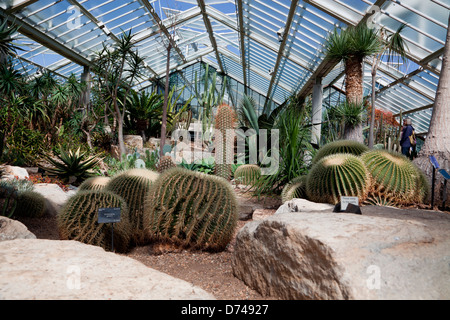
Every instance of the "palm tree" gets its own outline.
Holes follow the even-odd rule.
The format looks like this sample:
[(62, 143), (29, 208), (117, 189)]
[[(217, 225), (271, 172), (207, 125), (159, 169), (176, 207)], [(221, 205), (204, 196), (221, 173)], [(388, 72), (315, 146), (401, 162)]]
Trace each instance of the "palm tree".
[[(356, 27), (350, 26), (340, 32), (336, 29), (329, 36), (325, 44), (328, 59), (340, 61), (343, 61), (345, 65), (345, 88), (347, 101), (351, 103), (361, 104), (363, 101), (363, 61), (365, 57), (371, 56), (380, 52), (382, 45), (380, 38), (375, 29), (370, 28), (365, 24), (360, 24)], [(358, 124), (353, 130), (347, 130), (348, 136), (344, 138), (363, 142), (362, 128), (362, 124)]]
[(15, 45), (13, 41), (14, 41), (13, 34), (18, 30), (19, 26), (8, 26), (7, 20), (5, 18), (4, 20), (0, 18), (0, 64), (5, 64), (8, 57), (14, 55), (19, 48)]

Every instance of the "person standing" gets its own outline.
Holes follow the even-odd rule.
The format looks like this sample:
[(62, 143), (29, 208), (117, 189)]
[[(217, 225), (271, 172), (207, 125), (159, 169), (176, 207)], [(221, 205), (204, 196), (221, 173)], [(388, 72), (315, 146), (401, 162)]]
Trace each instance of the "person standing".
[(411, 159), (411, 148), (414, 148), (415, 146), (414, 128), (412, 127), (412, 123), (411, 119), (407, 118), (406, 117), (403, 121), (402, 131), (401, 134), (400, 145), (402, 150), (402, 154)]

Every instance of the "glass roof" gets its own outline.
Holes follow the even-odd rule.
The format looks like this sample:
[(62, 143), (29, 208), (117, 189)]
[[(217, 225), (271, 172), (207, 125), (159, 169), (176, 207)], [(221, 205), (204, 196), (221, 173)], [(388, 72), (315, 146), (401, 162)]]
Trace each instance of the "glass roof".
[[(309, 95), (317, 77), (323, 79), (325, 104), (334, 104), (342, 100), (344, 75), (342, 64), (331, 63), (325, 59), (324, 41), (332, 30), (362, 23), (375, 23), (390, 32), (395, 32), (400, 25), (407, 24), (402, 34), (407, 44), (407, 60), (397, 67), (383, 61), (378, 70), (376, 100), (377, 106), (395, 114), (402, 112), (413, 119), (417, 132), (427, 133), (440, 73), (450, 6), (450, 0), (238, 0), (2, 0), (0, 4), (0, 14), (13, 22), (21, 24), (19, 43), (22, 48), (15, 60), (15, 67), (31, 75), (45, 68), (64, 78), (73, 73), (79, 75), (90, 65), (95, 53), (105, 45), (113, 45), (123, 31), (134, 33), (135, 49), (145, 58), (146, 76), (136, 82), (136, 89), (148, 88), (154, 79), (164, 79), (167, 53), (162, 43), (168, 39), (168, 33), (175, 35), (176, 49), (170, 52), (170, 71), (181, 71), (203, 61), (242, 86), (242, 92), (248, 89), (265, 99), (257, 98), (264, 105), (281, 104), (293, 93), (303, 96)], [(371, 95), (371, 58), (365, 61), (364, 94)], [(243, 94), (237, 85), (233, 90), (238, 96)]]

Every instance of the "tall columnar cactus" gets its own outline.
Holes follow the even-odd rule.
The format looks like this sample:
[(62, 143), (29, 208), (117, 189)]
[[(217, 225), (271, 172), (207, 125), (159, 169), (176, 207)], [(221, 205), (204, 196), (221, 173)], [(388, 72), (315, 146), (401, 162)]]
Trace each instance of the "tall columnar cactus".
[(238, 210), (237, 199), (231, 186), (225, 179), (181, 168), (173, 168), (164, 172), (152, 187), (145, 204), (145, 213), (144, 218), (148, 233), (152, 240), (159, 241), (171, 241), (182, 247), (205, 250), (216, 251), (223, 250), (231, 240), (237, 224), (238, 216)]
[(371, 196), (376, 197), (383, 197), (393, 203), (398, 205), (422, 202), (427, 191), (427, 187), (421, 176), (420, 171), (413, 165), (411, 161), (399, 153), (385, 150), (373, 150), (362, 154), (361, 158), (365, 164), (374, 181), (371, 191)]
[(161, 173), (166, 170), (176, 166), (176, 165), (171, 156), (162, 156), (159, 161), (157, 169), (159, 173)]
[(63, 240), (76, 240), (87, 244), (99, 246), (107, 250), (111, 250), (112, 241), (111, 225), (103, 223), (98, 224), (98, 212), (99, 208), (121, 208), (121, 221), (114, 224), (113, 235), (114, 249), (120, 252), (126, 252), (129, 248), (132, 230), (128, 219), (122, 217), (127, 217), (128, 213), (128, 207), (124, 199), (118, 195), (112, 192), (101, 190), (99, 191), (83, 191), (76, 194), (67, 201), (61, 213), (57, 216), (57, 221), (60, 238)]
[(313, 164), (316, 163), (323, 158), (327, 156), (332, 154), (343, 153), (347, 153), (352, 154), (358, 156), (365, 152), (369, 150), (369, 148), (363, 144), (359, 142), (351, 140), (337, 140), (326, 144), (320, 148), (314, 157), (312, 161)]
[(282, 203), (283, 203), (290, 200), (294, 198), (305, 198), (307, 197), (306, 190), (306, 183), (307, 177), (308, 176), (304, 175), (295, 178), (285, 185), (282, 191), (281, 195)]
[(17, 205), (14, 214), (19, 217), (32, 217), (37, 218), (41, 217), (45, 214), (46, 210), (46, 200), (44, 196), (34, 191), (25, 191), (18, 194)]
[(261, 174), (261, 169), (258, 165), (252, 164), (246, 164), (239, 166), (235, 171), (234, 176), (235, 180), (237, 183), (241, 183), (246, 185), (250, 185), (254, 183), (260, 178)]
[(133, 240), (137, 243), (141, 243), (145, 241), (143, 220), (144, 202), (152, 184), (156, 181), (159, 175), (158, 173), (147, 169), (131, 169), (113, 177), (107, 185), (105, 190), (113, 192), (117, 194), (125, 200), (129, 209), (129, 214), (125, 217), (129, 222), (133, 230)]
[(100, 176), (97, 176), (86, 179), (79, 187), (78, 190), (79, 191), (96, 190), (100, 190), (104, 188), (107, 185), (111, 178), (109, 177)]
[(359, 157), (349, 154), (337, 154), (330, 155), (318, 161), (311, 169), (308, 175), (306, 183), (306, 192), (308, 197), (311, 201), (318, 202), (335, 204), (339, 202), (341, 196), (358, 196), (361, 203), (366, 199), (371, 182), (369, 174), (364, 164)]
[(232, 164), (234, 160), (234, 132), (236, 121), (236, 115), (234, 110), (230, 105), (223, 104), (218, 107), (215, 123), (215, 157), (216, 159), (215, 174), (230, 181), (232, 172)]

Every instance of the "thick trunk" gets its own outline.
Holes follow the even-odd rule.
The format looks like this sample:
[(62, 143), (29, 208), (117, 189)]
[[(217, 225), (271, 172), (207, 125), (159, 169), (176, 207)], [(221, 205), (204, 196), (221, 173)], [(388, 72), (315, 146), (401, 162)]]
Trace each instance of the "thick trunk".
[[(425, 173), (431, 182), (432, 168), (428, 156), (432, 155), (436, 158), (442, 168), (449, 171), (450, 165), (450, 111), (450, 57), (450, 26), (447, 31), (446, 41), (442, 61), (442, 66), (434, 103), (429, 129), (424, 145), (420, 151), (419, 156), (414, 161)], [(438, 204), (441, 197), (439, 194), (443, 180), (442, 176), (437, 172), (436, 177), (437, 179), (435, 197)], [(447, 190), (448, 198), (450, 194), (450, 186)], [(450, 16), (449, 18), (449, 26), (450, 24)]]
[[(345, 62), (346, 82), (346, 95), (348, 103), (362, 103), (363, 99), (363, 79), (362, 58), (354, 57), (349, 59)], [(363, 142), (362, 123), (354, 126), (348, 127), (346, 126), (343, 139), (354, 140), (359, 142)]]

